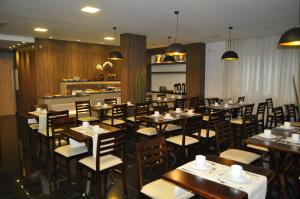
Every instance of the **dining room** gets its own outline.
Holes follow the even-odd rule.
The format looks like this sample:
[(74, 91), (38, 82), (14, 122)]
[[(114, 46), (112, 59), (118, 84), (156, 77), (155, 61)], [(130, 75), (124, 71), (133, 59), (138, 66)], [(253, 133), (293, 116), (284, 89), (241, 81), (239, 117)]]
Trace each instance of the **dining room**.
[(133, 199), (142, 198), (163, 199), (234, 198), (265, 199), (295, 199), (300, 197), (300, 16), (300, 0), (252, 0), (213, 0), (186, 1), (170, 0), (155, 1), (139, 0), (84, 1), (76, 0), (26, 0), (0, 0), (0, 176), (0, 198), (6, 199), (19, 198), (55, 198)]

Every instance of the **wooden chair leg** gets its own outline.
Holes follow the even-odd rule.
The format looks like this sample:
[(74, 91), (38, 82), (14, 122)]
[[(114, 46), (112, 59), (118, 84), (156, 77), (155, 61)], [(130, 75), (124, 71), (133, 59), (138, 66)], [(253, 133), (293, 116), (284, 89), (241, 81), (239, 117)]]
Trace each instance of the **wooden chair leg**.
[(122, 164), (121, 168), (122, 170), (122, 178), (123, 188), (124, 198), (127, 198), (128, 195), (127, 190), (126, 174), (126, 168), (125, 164)]
[(66, 160), (67, 175), (68, 190), (68, 194), (70, 197), (71, 193), (71, 174), (70, 161), (68, 160)]
[(101, 188), (101, 179), (99, 178), (101, 178), (100, 174), (97, 173), (96, 176), (96, 189), (95, 198), (99, 198), (100, 199), (102, 197)]

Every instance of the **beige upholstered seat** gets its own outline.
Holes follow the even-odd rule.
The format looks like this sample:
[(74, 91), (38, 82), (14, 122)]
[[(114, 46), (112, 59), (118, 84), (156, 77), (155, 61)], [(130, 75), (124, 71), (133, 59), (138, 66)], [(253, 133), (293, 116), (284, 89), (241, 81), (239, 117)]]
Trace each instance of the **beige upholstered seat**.
[[(109, 154), (110, 155), (100, 156), (100, 171), (110, 168), (123, 163), (123, 162), (119, 157)], [(84, 158), (79, 161), (82, 164), (96, 171), (96, 157), (92, 156), (90, 156), (85, 158)]]
[[(200, 135), (202, 138), (206, 138), (207, 133), (207, 129), (201, 129)], [(216, 135), (215, 132), (216, 131), (210, 130), (209, 129), (208, 138), (214, 137)], [(194, 133), (193, 135), (198, 136), (198, 133)]]
[[(47, 136), (47, 132), (46, 129), (45, 130), (41, 130), (38, 132), (44, 136)], [(48, 133), (49, 133), (49, 137), (52, 137), (52, 130), (53, 129), (49, 128)], [(56, 132), (63, 131), (63, 129), (61, 128), (56, 128), (54, 131)]]
[[(178, 136), (173, 136), (166, 139), (167, 142), (170, 142), (181, 146), (182, 144), (183, 135), (176, 135)], [(198, 141), (197, 139), (189, 136), (185, 136), (185, 144), (186, 146), (197, 143)]]
[(141, 192), (151, 198), (156, 199), (186, 199), (190, 198), (194, 196), (194, 194), (183, 189), (175, 186), (175, 185), (169, 182), (162, 179), (158, 179), (143, 186), (141, 190)]
[[(235, 119), (231, 119), (230, 122), (234, 124), (243, 124), (243, 120), (240, 118), (233, 118)], [(250, 123), (250, 121), (246, 121), (246, 124)]]
[(229, 149), (225, 151), (220, 153), (220, 157), (225, 158), (239, 162), (247, 164), (249, 164), (255, 161), (260, 158), (260, 155), (258, 155), (254, 153), (249, 152), (237, 149)]
[(37, 123), (35, 124), (31, 124), (29, 125), (30, 129), (35, 130), (39, 129), (38, 128), (38, 124)]
[(72, 147), (71, 145), (65, 145), (67, 146), (62, 146), (55, 149), (54, 151), (59, 154), (64, 156), (65, 157), (70, 157), (85, 153), (89, 152), (88, 151), (87, 147), (85, 146)]
[(247, 144), (247, 147), (262, 151), (268, 152), (270, 150), (268, 148), (264, 147), (251, 144)]
[(157, 135), (157, 129), (153, 127), (148, 127), (144, 128), (141, 128), (137, 130), (137, 133), (149, 136)]
[[(125, 124), (125, 121), (118, 119), (114, 119), (113, 121), (113, 125), (118, 125)], [(113, 120), (110, 119), (102, 121), (102, 123), (110, 125), (112, 125), (112, 121)]]
[(80, 121), (83, 122), (92, 122), (100, 120), (96, 117), (81, 117), (77, 119)]
[(128, 117), (125, 119), (131, 122), (135, 122), (135, 117), (133, 116), (129, 117)]
[(209, 121), (209, 116), (205, 116), (205, 114), (202, 119), (204, 121)]
[(169, 132), (172, 131), (176, 131), (181, 129), (181, 126), (180, 126), (173, 124), (167, 124), (166, 129), (165, 127), (165, 131)]

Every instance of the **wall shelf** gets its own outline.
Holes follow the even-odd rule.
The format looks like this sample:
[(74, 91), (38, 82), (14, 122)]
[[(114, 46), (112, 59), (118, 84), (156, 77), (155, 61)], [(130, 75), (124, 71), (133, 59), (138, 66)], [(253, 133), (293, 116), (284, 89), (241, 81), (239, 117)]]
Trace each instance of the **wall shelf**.
[(186, 64), (186, 62), (181, 62), (169, 63), (165, 63), (161, 62), (163, 63), (154, 63), (150, 65), (175, 65)]

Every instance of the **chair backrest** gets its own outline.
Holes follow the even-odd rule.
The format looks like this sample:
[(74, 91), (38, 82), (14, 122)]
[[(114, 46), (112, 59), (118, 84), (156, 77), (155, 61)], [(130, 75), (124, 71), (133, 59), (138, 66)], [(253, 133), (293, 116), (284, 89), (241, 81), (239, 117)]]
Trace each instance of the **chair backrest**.
[(279, 106), (281, 107), (276, 107), (273, 109), (274, 115), (274, 119), (275, 127), (279, 126), (280, 125), (284, 124), (284, 118), (283, 107)]
[(48, 110), (48, 105), (46, 104), (40, 104), (36, 105), (29, 105), (28, 111), (35, 111), (37, 107), (38, 108), (44, 109)]
[(189, 107), (191, 109), (195, 109), (195, 107), (199, 106), (199, 97), (192, 97), (190, 98)]
[(194, 137), (196, 137), (192, 134), (197, 133), (198, 133), (197, 139), (198, 138), (199, 140), (200, 136), (200, 133), (203, 126), (202, 116), (200, 114), (199, 116), (197, 115), (198, 116), (188, 117), (186, 118), (183, 123), (182, 134), (182, 146), (185, 147), (185, 137), (186, 135)]
[(157, 93), (157, 97), (166, 98), (166, 94), (162, 93)]
[(61, 111), (49, 112), (47, 113), (46, 128), (47, 135), (49, 138), (50, 133), (49, 131), (50, 129), (53, 133), (52, 126), (52, 121), (60, 119), (64, 119), (69, 118), (69, 111), (67, 110), (63, 111)]
[(216, 142), (216, 147), (218, 155), (223, 151), (229, 148), (232, 148), (234, 144), (233, 135), (231, 125), (229, 121), (222, 121), (215, 124)]
[(118, 155), (123, 161), (125, 165), (124, 154), (124, 147), (126, 139), (126, 137), (125, 130), (121, 130), (117, 131), (99, 134), (97, 140), (96, 159), (96, 171), (100, 171), (100, 163), (101, 165), (100, 157), (110, 154)]
[(156, 170), (162, 173), (163, 173), (167, 171), (169, 167), (168, 162), (168, 152), (167, 145), (166, 145), (164, 137), (156, 137), (158, 138), (151, 139), (144, 141), (136, 143), (136, 156), (138, 183), (138, 189), (141, 190), (144, 184), (144, 174), (146, 171), (158, 169)]
[[(53, 149), (55, 149), (57, 145), (57, 141), (58, 142), (58, 146), (61, 146), (61, 139), (63, 136), (59, 134), (56, 134), (57, 131), (55, 131), (60, 129), (60, 133), (62, 128), (63, 131), (70, 129), (68, 128), (76, 127), (77, 123), (77, 121), (75, 117), (55, 117), (53, 118), (49, 120), (51, 120), (52, 140), (52, 145)], [(63, 139), (67, 140), (69, 139), (65, 138)]]
[(113, 105), (117, 104), (117, 99), (115, 98), (107, 98), (109, 99), (104, 99), (104, 103), (109, 105)]
[(209, 112), (208, 117), (208, 121), (207, 130), (214, 130), (215, 128), (215, 124), (226, 119), (224, 117), (224, 113), (223, 111), (219, 111), (217, 112)]
[(248, 104), (250, 105), (246, 105), (244, 108), (242, 116), (243, 118), (248, 119), (252, 116), (254, 107), (254, 104)]
[(296, 108), (294, 104), (287, 104), (289, 105), (284, 105), (286, 110), (287, 116), (287, 120), (291, 122), (293, 122), (297, 121), (297, 115)]
[(150, 104), (148, 103), (136, 103), (136, 105), (134, 111), (135, 120), (136, 122), (136, 117), (138, 116), (142, 116), (149, 115), (150, 113)]
[(242, 97), (238, 97), (238, 102), (237, 100), (238, 103), (246, 101), (245, 100), (245, 96), (240, 96)]
[(264, 120), (265, 113), (266, 103), (267, 102), (262, 102), (260, 103), (259, 103), (257, 107), (256, 118), (258, 120)]
[(91, 116), (90, 101), (75, 101), (76, 115), (76, 116), (78, 119), (80, 115), (86, 115)]
[(125, 119), (127, 116), (127, 104), (115, 104), (117, 105), (113, 105), (111, 112), (112, 113), (111, 120), (112, 120), (111, 124), (114, 125), (114, 119)]
[(267, 111), (268, 115), (270, 113), (272, 113), (274, 107), (273, 103), (272, 98), (267, 98), (266, 101), (267, 107)]
[(145, 102), (149, 102), (149, 104), (152, 100), (152, 95), (146, 95), (145, 98)]
[(183, 98), (181, 99), (175, 99), (174, 105), (174, 109), (179, 108), (184, 109), (185, 101), (185, 99)]
[(220, 99), (219, 101), (219, 98), (208, 98), (207, 101), (208, 101), (208, 105), (211, 106), (216, 102), (219, 103)]

